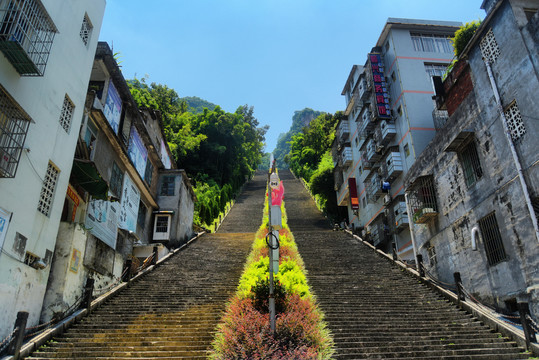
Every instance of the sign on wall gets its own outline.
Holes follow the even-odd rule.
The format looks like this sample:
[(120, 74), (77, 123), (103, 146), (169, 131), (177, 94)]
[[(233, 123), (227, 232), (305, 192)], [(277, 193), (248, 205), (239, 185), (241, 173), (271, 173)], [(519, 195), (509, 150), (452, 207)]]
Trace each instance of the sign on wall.
[(171, 169), (171, 162), (170, 158), (166, 149), (165, 143), (162, 138), (161, 141), (161, 145), (160, 154), (161, 160), (164, 165), (165, 169)]
[(96, 237), (109, 246), (114, 249), (116, 245), (118, 224), (120, 209), (118, 202), (110, 202), (102, 200), (91, 200), (88, 206), (88, 211), (85, 226), (90, 229), (90, 232)]
[(73, 250), (70, 262), (69, 270), (74, 273), (78, 273), (79, 267), (80, 267), (81, 253), (79, 250), (75, 249), (73, 249)]
[(122, 105), (121, 99), (117, 91), (112, 82), (110, 81), (105, 106), (103, 111), (105, 116), (116, 134), (118, 134), (120, 119), (121, 115)]
[(121, 199), (120, 214), (119, 222), (118, 227), (127, 230), (131, 231), (136, 232), (136, 228), (139, 204), (140, 202), (140, 193), (129, 176), (130, 175), (125, 174)]
[(3, 245), (7, 231), (9, 225), (9, 221), (11, 216), (11, 213), (1, 208), (0, 209), (0, 250), (3, 246)]
[(370, 68), (372, 72), (374, 85), (374, 93), (376, 108), (376, 110), (380, 119), (391, 119), (390, 104), (389, 96), (388, 92), (387, 85), (384, 73), (384, 65), (382, 59), (381, 54), (377, 53), (371, 53), (368, 55), (370, 64)]
[(134, 126), (131, 128), (129, 141), (128, 154), (129, 157), (135, 166), (136, 170), (142, 178), (144, 178), (147, 156), (147, 151), (141, 138)]

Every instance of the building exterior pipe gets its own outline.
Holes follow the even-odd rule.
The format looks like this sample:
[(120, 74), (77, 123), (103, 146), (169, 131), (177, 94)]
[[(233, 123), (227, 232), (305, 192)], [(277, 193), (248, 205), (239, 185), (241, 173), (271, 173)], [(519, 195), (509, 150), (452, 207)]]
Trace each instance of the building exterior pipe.
[(531, 220), (534, 228), (536, 240), (539, 242), (539, 226), (534, 212), (533, 207), (524, 175), (524, 173), (511, 137), (506, 118), (501, 101), (498, 89), (492, 70), (490, 61), (485, 59), (485, 63), (488, 75), (497, 105), (502, 121), (504, 132), (509, 145), (515, 166), (518, 172), (518, 175), (525, 199), (530, 215)]

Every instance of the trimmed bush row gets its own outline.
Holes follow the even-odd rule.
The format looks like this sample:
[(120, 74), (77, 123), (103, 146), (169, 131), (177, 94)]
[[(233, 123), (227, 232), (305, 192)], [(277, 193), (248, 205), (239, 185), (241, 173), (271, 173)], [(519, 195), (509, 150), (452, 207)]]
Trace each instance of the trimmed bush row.
[(265, 238), (268, 231), (267, 198), (266, 199), (263, 221), (256, 235), (235, 295), (230, 301), (213, 343), (212, 359), (280, 359), (330, 359), (333, 352), (333, 342), (323, 320), (323, 315), (317, 307), (308, 285), (303, 261), (298, 252), (297, 246), (287, 224), (284, 203), (281, 207), (283, 228), (279, 232), (280, 244), (279, 271), (274, 277), (275, 282), (276, 320), (276, 331), (273, 335), (270, 330), (268, 307), (269, 283), (268, 267), (269, 263), (268, 249)]

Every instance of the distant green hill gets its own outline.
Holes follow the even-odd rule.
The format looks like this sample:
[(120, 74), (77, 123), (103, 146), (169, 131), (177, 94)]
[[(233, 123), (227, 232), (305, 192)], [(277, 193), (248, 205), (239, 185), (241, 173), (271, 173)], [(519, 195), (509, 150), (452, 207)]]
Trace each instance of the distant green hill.
[(188, 106), (189, 106), (188, 111), (195, 114), (202, 113), (204, 108), (208, 108), (209, 111), (212, 111), (217, 105), (212, 103), (208, 101), (195, 96), (190, 96), (192, 97), (183, 97), (180, 99), (187, 102)]
[(276, 166), (281, 169), (288, 168), (288, 164), (284, 161), (284, 157), (290, 152), (290, 145), (288, 142), (292, 140), (292, 136), (302, 131), (303, 127), (307, 126), (311, 121), (319, 116), (323, 112), (312, 110), (314, 109), (306, 108), (302, 110), (294, 112), (294, 116), (292, 118), (292, 123), (290, 128), (287, 133), (281, 133), (278, 138), (276, 148), (273, 150), (274, 158), (276, 162)]

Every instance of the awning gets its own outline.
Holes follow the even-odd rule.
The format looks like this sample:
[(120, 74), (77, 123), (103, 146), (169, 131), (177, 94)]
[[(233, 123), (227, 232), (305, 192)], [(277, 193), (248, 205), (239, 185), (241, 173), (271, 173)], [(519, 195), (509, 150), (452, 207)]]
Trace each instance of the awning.
[(93, 162), (87, 160), (75, 159), (73, 165), (71, 177), (72, 184), (80, 186), (91, 195), (95, 199), (108, 200), (108, 190), (109, 188), (107, 182), (102, 178)]

